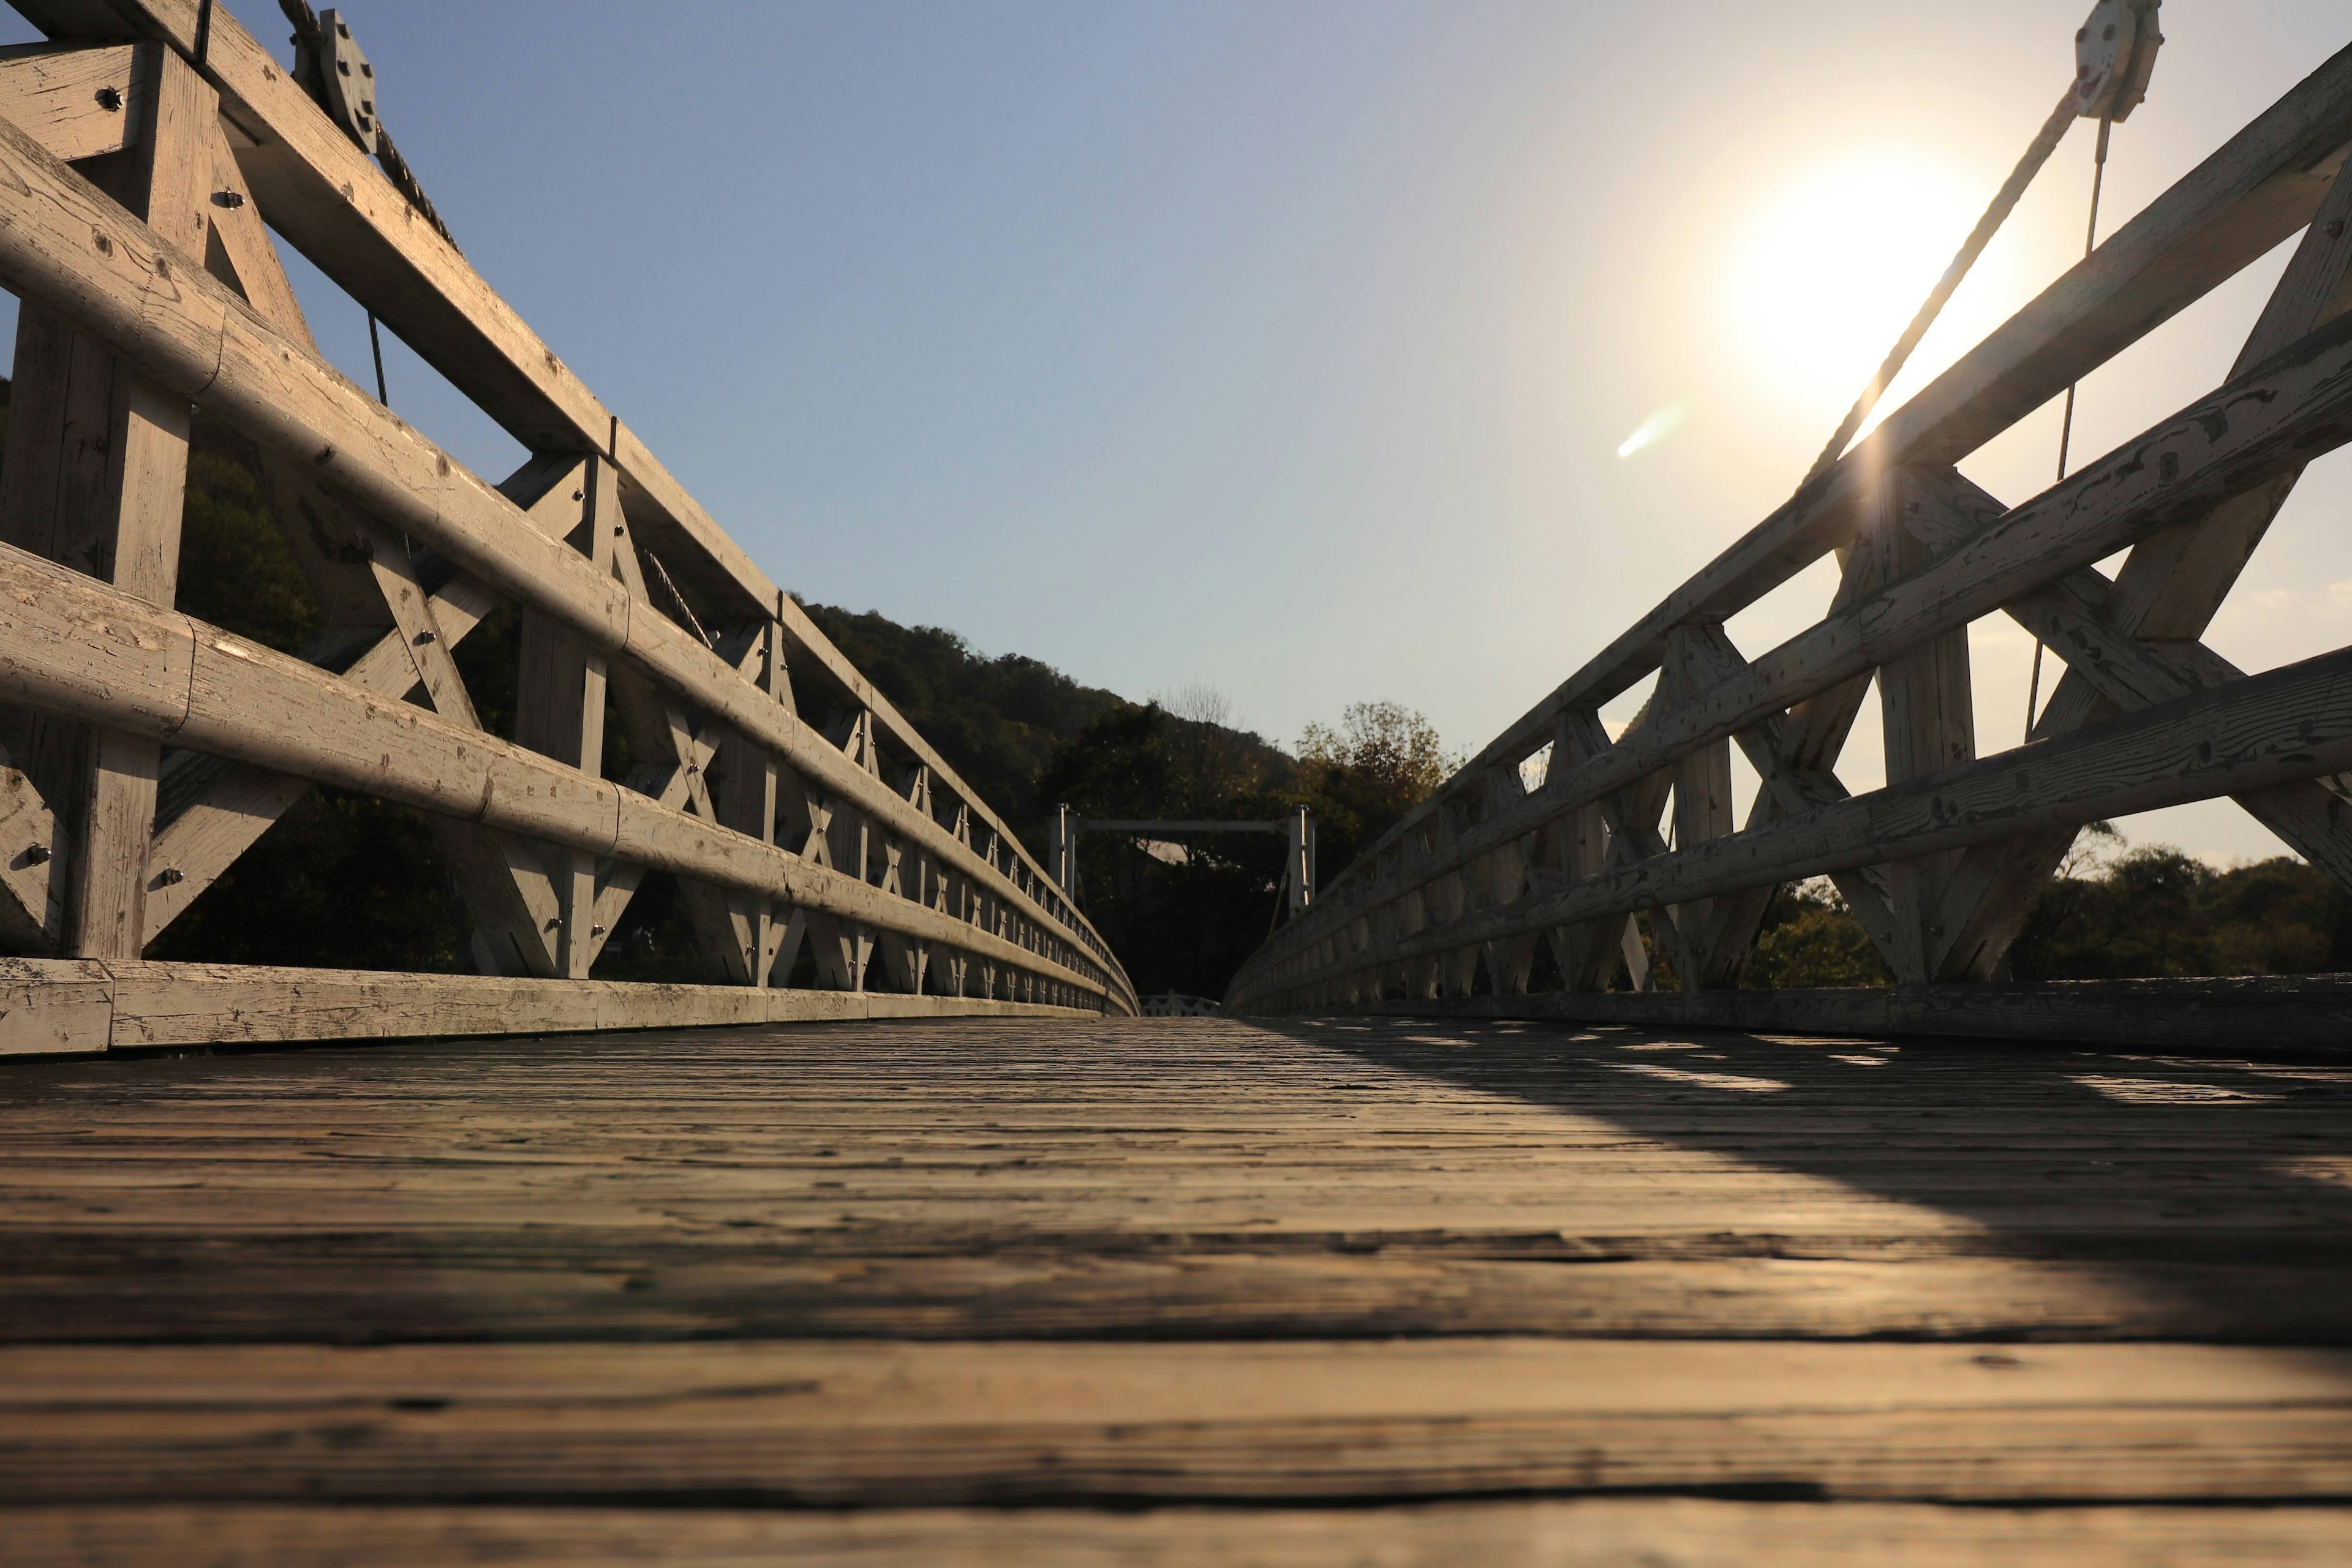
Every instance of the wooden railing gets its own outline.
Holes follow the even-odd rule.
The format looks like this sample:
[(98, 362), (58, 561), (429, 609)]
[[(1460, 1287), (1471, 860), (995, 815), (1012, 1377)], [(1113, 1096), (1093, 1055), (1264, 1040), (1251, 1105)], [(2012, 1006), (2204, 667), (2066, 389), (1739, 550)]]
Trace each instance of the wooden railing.
[[(2352, 49), (2329, 60), (1532, 709), (1363, 855), (1244, 966), (1226, 1004), (1247, 1013), (1387, 1005), (1522, 1009), (1544, 943), (1558, 978), (1541, 1010), (1592, 1017), (1644, 1016), (1612, 986), (1653, 984), (1632, 917), (1648, 910), (1682, 994), (1653, 1013), (1801, 1027), (1819, 1020), (1819, 1003), (1699, 1005), (1737, 984), (1776, 886), (1827, 874), (1903, 986), (1955, 986), (1997, 979), (2023, 920), (2084, 822), (2228, 795), (2317, 866), (2352, 882), (2352, 790), (2329, 775), (2352, 767), (2352, 649), (2248, 679), (2199, 640), (2305, 463), (2352, 438)], [(2305, 236), (2223, 385), (2032, 500), (2006, 507), (1952, 466), (2302, 228)], [(1977, 759), (1966, 628), (1994, 613), (2011, 616), (2067, 666), (2027, 745)], [(1726, 636), (1724, 621), (1832, 552), (1842, 570), (1833, 602), (1818, 624), (1751, 661)], [(1850, 798), (1833, 766), (1874, 679), (1885, 723), (1886, 788)], [(1730, 759), (1736, 744), (1761, 781), (1744, 824), (1736, 824)], [(1654, 678), (1639, 716), (1612, 738), (1599, 709)], [(2093, 564), (2125, 548), (2131, 552), (2112, 580)]]
[[(16, 7), (58, 42), (0, 60), (0, 279), (23, 302), (0, 508), (0, 678), (9, 764), (0, 776), (0, 940), (28, 957), (5, 966), (19, 1005), (0, 1016), (0, 1052), (277, 1038), (1028, 1008), (1134, 1013), (1134, 991), (1099, 936), (1005, 825), (522, 321), (234, 17), (188, 0), (28, 0)], [(152, 964), (142, 952), (316, 782), (422, 807), (465, 903), (482, 978)], [(328, 622), (303, 658), (256, 646), (173, 610), (192, 405), (254, 441), (264, 489)], [(502, 483), (483, 481), (320, 359), (268, 233), (276, 230), (534, 454)], [(648, 869), (677, 876), (702, 952), (724, 986), (630, 986), (594, 982), (593, 966)], [(523, 614), (514, 735), (485, 732), (451, 651), (504, 602)], [(600, 777), (608, 700), (635, 761), (627, 778)], [(805, 942), (820, 989), (783, 988)]]

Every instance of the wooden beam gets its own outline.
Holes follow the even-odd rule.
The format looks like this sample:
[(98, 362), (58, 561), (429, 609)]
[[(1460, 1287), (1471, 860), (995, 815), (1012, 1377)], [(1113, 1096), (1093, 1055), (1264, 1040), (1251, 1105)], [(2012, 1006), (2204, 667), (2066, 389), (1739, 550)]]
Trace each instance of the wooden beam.
[(147, 113), (143, 61), (153, 58), (130, 43), (83, 47), (34, 44), (0, 49), (0, 116), (23, 128), (58, 158), (70, 162), (120, 153), (139, 144)]
[[(2101, 620), (2121, 637), (2195, 645), (2298, 479), (2303, 466), (2293, 463), (2137, 542), (2101, 607)], [(1937, 970), (1940, 978), (1983, 978), (1997, 972), (2039, 894), (2072, 845), (2055, 834), (1975, 850), (1956, 868), (1942, 934), (1948, 947)], [(2341, 317), (2352, 300), (2352, 163), (2338, 171), (2231, 369), (2232, 381), (2289, 351), (2308, 333)], [(2337, 800), (2313, 782), (2243, 804), (2284, 840), (2352, 887), (2352, 839)], [(2112, 697), (2101, 678), (2122, 663), (2111, 653), (2096, 668), (2070, 666), (2036, 727), (2037, 734), (2058, 735), (2131, 709), (2131, 694)]]
[[(156, 243), (12, 127), (0, 126), (0, 163), (18, 174), (24, 193), (0, 192), (0, 207), (21, 219), (0, 232), (0, 278), (38, 296), (72, 301), (86, 325), (271, 448), (310, 464), (320, 479), (383, 521), (430, 544), (494, 586), (556, 620), (594, 648), (633, 658), (649, 675), (824, 784), (858, 801), (861, 811), (974, 872), (987, 869), (943, 828), (857, 769), (684, 629), (657, 614), (634, 613), (627, 590), (568, 547), (520, 522), (515, 506), (257, 316), (224, 287), (205, 275), (181, 276), (174, 290), (153, 289)], [(1118, 972), (1075, 911), (1048, 912), (1034, 878), (1006, 890), (1023, 919), (1039, 923), (1049, 948), (1066, 948), (1106, 975)]]
[[(638, 533), (694, 586), (746, 613), (781, 617), (793, 654), (874, 715), (878, 727), (1002, 837), (1054, 922), (1075, 929), (1100, 960), (1111, 963), (1098, 935), (1050, 884), (1032, 854), (929, 743), (751, 560), (629, 428), (604, 406), (461, 256), (412, 210), (379, 168), (344, 136), (226, 9), (213, 8), (203, 68), (243, 136), (236, 155), (250, 192), (288, 240), (382, 320), (531, 451), (605, 454), (619, 468), (624, 506)], [(206, 0), (26, 0), (16, 7), (55, 38), (135, 37), (162, 40), (193, 60)]]
[(112, 960), (0, 959), (0, 1059), (230, 1045), (527, 1035), (945, 1016), (1097, 1016), (1096, 1009), (1029, 1006), (984, 999), (709, 986)]
[[(2352, 650), (2344, 650), (2149, 709), (2085, 731), (1819, 808), (1797, 817), (1645, 859), (1474, 918), (1460, 935), (1481, 939), (1727, 893), (1844, 868), (1933, 854), (2063, 826), (2343, 771), (2352, 763)], [(1299, 974), (1294, 953), (1268, 953), (1236, 981), (1233, 997), (1248, 1005), (1282, 993)], [(1434, 945), (1423, 937), (1391, 942), (1373, 956), (1380, 962), (1405, 961)]]
[[(133, 370), (30, 299), (20, 310), (16, 398), (0, 515), (0, 537), (112, 581), (142, 598), (168, 605), (173, 597), (191, 414), (186, 398)], [(107, 730), (36, 723), (23, 784), (64, 805), (72, 843), (65, 857), (62, 917), (52, 939), (68, 952), (85, 956), (135, 956), (142, 946), (160, 752), (152, 738)], [(216, 110), (213, 90), (174, 54), (143, 45), (134, 99), (118, 102), (119, 117), (136, 121), (138, 140), (94, 171), (129, 211), (152, 219), (161, 249), (185, 268), (204, 254), (205, 195)], [(101, 62), (100, 75), (123, 75), (122, 61)]]
[[(1948, 628), (1901, 652), (1878, 672), (1886, 782), (1896, 785), (1971, 762), (1976, 756), (1968, 627), (1964, 624)], [(1892, 944), (1883, 953), (1898, 983), (1919, 984), (1928, 980), (1942, 946), (1940, 923), (1946, 885), (1958, 865), (1956, 853), (1893, 861), (1884, 868)], [(1918, 569), (1931, 557), (1928, 549), (1904, 524), (1916, 483), (1908, 468), (1887, 469), (1876, 481), (1861, 548), (1877, 555), (1877, 579), (1891, 582)]]
[[(1685, 847), (1733, 834), (1737, 825), (1730, 767), (1731, 743), (1727, 735), (1688, 752), (1676, 760), (1672, 770), (1675, 841)], [(1663, 912), (1674, 929), (1675, 964), (1680, 988), (1687, 990), (1720, 985), (1732, 981), (1745, 952), (1723, 952), (1716, 943), (1718, 911), (1713, 900), (1702, 900), (1667, 907)], [(1712, 683), (1709, 664), (1702, 646), (1711, 627), (1677, 626), (1667, 637), (1659, 689), (1665, 712), (1700, 695)]]
[[(1666, 634), (1676, 626), (1727, 619), (1852, 537), (1869, 476), (1891, 467), (1956, 461), (2072, 384), (2310, 222), (2352, 141), (2352, 47), (2334, 56), (1887, 418), (1825, 478), (1780, 507), (1481, 750), (1456, 777), (1523, 760), (1547, 742), (1557, 713), (1601, 705), (1638, 684), (1661, 660)], [(1367, 854), (1398, 840), (1422, 820), (1427, 806), (1408, 815)], [(1346, 904), (1345, 874), (1327, 891), (1327, 908)]]
[[(1924, 567), (1837, 611), (1689, 703), (1683, 704), (1530, 796), (1527, 806), (1480, 825), (1429, 867), (1432, 877), (1504, 837), (1616, 790), (1719, 737), (1738, 733), (1806, 697), (1815, 696), (2099, 558), (2352, 439), (2352, 318), (2340, 318), (2298, 345), (2102, 458)], [(1324, 910), (1286, 929), (1267, 948), (1269, 956), (1318, 933), (1339, 909), (1327, 898)]]
[(0, 544), (0, 698), (384, 798), (513, 834), (803, 903), (866, 924), (992, 952), (1017, 968), (1096, 995), (1107, 984), (1080, 956), (1042, 942), (1016, 944), (807, 862), (779, 848), (686, 816), (612, 784), (405, 703), (386, 702), (304, 662), (144, 605), (113, 588)]

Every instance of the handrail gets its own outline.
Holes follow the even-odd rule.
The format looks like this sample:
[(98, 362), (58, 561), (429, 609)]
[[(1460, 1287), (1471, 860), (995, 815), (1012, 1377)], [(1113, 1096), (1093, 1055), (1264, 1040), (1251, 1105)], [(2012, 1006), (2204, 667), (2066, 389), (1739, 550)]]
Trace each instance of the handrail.
[[(1015, 922), (1010, 933), (1030, 967), (1070, 967), (1120, 1011), (1134, 1011), (1134, 991), (1101, 938), (1014, 835), (786, 595), (778, 591), (620, 422), (610, 415), (436, 234), (413, 221), (381, 171), (345, 139), (235, 21), (215, 9), (203, 75), (220, 91), (222, 114), (257, 144), (236, 151), (264, 216), (397, 329), (535, 451), (594, 453), (616, 469), (623, 511), (642, 537), (691, 543), (670, 556), (704, 593), (722, 584), (732, 615), (777, 623), (784, 639), (929, 779), (903, 795), (648, 602), (576, 551), (530, 524), (516, 507), (201, 270), (173, 262), (173, 249), (12, 125), (0, 131), (0, 153), (20, 180), (0, 201), (16, 214), (0, 243), (8, 283), (95, 333), (144, 370), (396, 528), (688, 700), (1003, 903)], [(191, 53), (197, 7), (142, 0), (31, 0), (18, 7), (58, 37), (147, 37)]]
[[(1921, 660), (1966, 661), (1965, 641), (1929, 657), (1976, 616), (2005, 610), (2074, 664), (2076, 684), (2133, 717), (2081, 744), (2116, 749), (2158, 732), (2157, 711), (2216, 681), (2231, 685), (2220, 706), (2253, 702), (2257, 692), (2200, 645), (2158, 656), (2102, 618), (2121, 592), (2089, 563), (2166, 531), (2233, 529), (2232, 571), (2305, 462), (2352, 437), (2350, 298), (2352, 48), (2339, 52), (1932, 382), (1863, 441), (1584, 665), (1386, 832), (1242, 967), (1230, 1006), (1306, 1005), (1387, 994), (1465, 992), (1482, 955), (1498, 991), (1526, 984), (1533, 942), (1549, 932), (1574, 989), (1604, 979), (1625, 914), (1697, 900), (1658, 929), (1685, 985), (1725, 984), (1763, 911), (1757, 892), (1794, 877), (1832, 872), (1901, 978), (1984, 973), (2008, 942), (1999, 924), (2033, 886), (2023, 817), (1974, 837), (1880, 843), (1874, 852), (1773, 858), (1762, 846), (1793, 842), (1791, 819), (1858, 809), (1828, 770), (1868, 679), (1896, 679), (1888, 704), (1919, 714), (1972, 755), (1967, 718)], [(2021, 507), (1981, 504), (1949, 466), (2306, 225), (2305, 239), (2230, 383)], [(1839, 598), (1821, 623), (1749, 664), (1727, 643), (1720, 623), (1833, 549), (1847, 552)], [(2316, 861), (2352, 875), (2352, 841), (2300, 782), (2258, 788), (2215, 774), (2180, 799), (2234, 794)], [(2004, 777), (2021, 790), (2052, 761), (2036, 747), (1969, 768), (1896, 765), (1890, 737), (1890, 786), (1932, 795), (1967, 777)], [(1979, 846), (1931, 909), (1915, 879), (1877, 869), (1881, 863), (1958, 843)], [(1727, 747), (1736, 741), (1764, 777), (1756, 816), (1736, 831), (1729, 821)], [(1660, 684), (1636, 722), (1612, 742), (1596, 710), (1655, 671)], [(1654, 826), (1671, 790), (1685, 846), (1672, 855)], [(1744, 867), (1696, 888), (1675, 867)], [(1549, 746), (1550, 758), (1532, 788), (1521, 772)], [(2007, 837), (2014, 867), (1995, 869), (1993, 841)]]
[(1519, 718), (1335, 877), (1324, 892), (1324, 919), (1336, 919), (1352, 884), (1412, 834), (1425, 831), (1444, 801), (1476, 790), (1483, 774), (1522, 763), (1551, 742), (1549, 731), (1561, 713), (1606, 704), (1656, 670), (1672, 627), (1733, 616), (1853, 536), (1864, 476), (1906, 464), (1955, 462), (2138, 340), (2309, 222), (2352, 138), (2352, 47), (2337, 53), (1906, 403), (1820, 479), (1800, 490)]

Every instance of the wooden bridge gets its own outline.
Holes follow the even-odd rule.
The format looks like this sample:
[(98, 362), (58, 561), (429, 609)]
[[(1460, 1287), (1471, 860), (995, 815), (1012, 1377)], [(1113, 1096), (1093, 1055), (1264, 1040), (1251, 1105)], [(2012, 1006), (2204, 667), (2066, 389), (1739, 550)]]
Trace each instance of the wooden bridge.
[[(1235, 980), (1223, 1019), (1147, 1017), (1116, 956), (1016, 836), (462, 258), (374, 114), (355, 41), (299, 4), (291, 68), (212, 0), (14, 0), (54, 43), (0, 55), (0, 279), (22, 302), (0, 496), (0, 1555), (30, 1563), (846, 1562), (2339, 1563), (2352, 1536), (2350, 979), (2017, 985), (2002, 962), (2027, 908), (2084, 822), (2190, 800), (2233, 797), (2316, 865), (2352, 879), (2352, 649), (2249, 677), (2199, 640), (2305, 464), (2352, 439), (2352, 49), (2328, 60), (1521, 719), (1285, 925)], [(147, 947), (314, 785), (417, 807), (471, 922), (472, 976), (156, 963)], [(2222, 384), (2040, 496), (2007, 505), (1952, 465), (2298, 233), (2292, 261)], [(273, 650), (174, 609), (190, 435), (200, 414), (254, 443), (268, 500), (325, 615), (314, 647)], [(496, 484), (475, 475), (319, 356), (277, 245), (296, 248), (533, 454)], [(1787, 994), (1736, 987), (1772, 888), (1832, 876), (1900, 983), (1887, 991)], [(2021, 622), (2066, 666), (2029, 745), (1977, 757), (1965, 628), (1994, 614)], [(711, 983), (658, 986), (595, 978), (620, 917), (653, 873), (677, 879)], [(1842, 583), (1818, 624), (1751, 658), (1724, 620), (1830, 554)], [(487, 730), (451, 649), (508, 607), (522, 624), (513, 733)], [(1850, 795), (1834, 764), (1874, 680), (1886, 722), (1887, 787)], [(1641, 718), (1612, 736), (1600, 707), (1649, 682)], [(1763, 782), (1738, 823), (1732, 747)], [(607, 711), (632, 762), (608, 769)]]

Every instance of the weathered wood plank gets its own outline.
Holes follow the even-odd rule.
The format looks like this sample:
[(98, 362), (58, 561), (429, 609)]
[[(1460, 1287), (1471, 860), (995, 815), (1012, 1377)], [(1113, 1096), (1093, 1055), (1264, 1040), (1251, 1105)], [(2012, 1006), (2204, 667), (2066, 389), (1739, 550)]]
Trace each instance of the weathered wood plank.
[(145, 124), (144, 74), (140, 49), (129, 44), (84, 47), (29, 45), (0, 50), (0, 116), (26, 129), (59, 159), (73, 161), (122, 152), (139, 142)]
[(0, 1343), (23, 1343), (700, 1341), (770, 1337), (887, 1339), (1312, 1338), (1518, 1334), (1633, 1339), (1874, 1340), (2030, 1342), (2172, 1341), (2352, 1346), (2351, 1265), (2048, 1261), (1994, 1258), (1817, 1259), (1755, 1257), (1566, 1263), (1559, 1259), (1480, 1258), (1396, 1240), (1372, 1256), (1274, 1246), (1247, 1253), (1244, 1238), (1091, 1248), (1080, 1237), (972, 1238), (963, 1249), (905, 1256), (558, 1229), (544, 1221), (534, 1230), (432, 1226), (377, 1235), (239, 1233), (216, 1226), (176, 1235), (9, 1230), (10, 1287), (0, 1298)]
[(1436, 1004), (1377, 1004), (1363, 1010), (1389, 1016), (1556, 1018), (1658, 1027), (1700, 1027), (1835, 1035), (1874, 1039), (1927, 1037), (2083, 1042), (2163, 1049), (2243, 1049), (2254, 1047), (2337, 1054), (2352, 1040), (2352, 978), (2332, 975), (2047, 982), (2031, 984), (1967, 984), (1869, 988), (1727, 991), (1706, 994), (1547, 994), (1518, 997), (1479, 997)]
[(1396, 1499), (1525, 1490), (1772, 1488), (1834, 1498), (1990, 1501), (2332, 1499), (2352, 1489), (2352, 1372), (2331, 1352), (2164, 1345), (2024, 1345), (1995, 1354), (1944, 1346), (1475, 1340), (1214, 1345), (746, 1343), (719, 1345), (0, 1348), (0, 1489), (56, 1500), (728, 1496), (835, 1506), (1046, 1499)]
[(700, 986), (131, 961), (0, 960), (0, 1056), (68, 1055), (226, 1044), (510, 1035), (526, 1026), (533, 1034), (877, 1018), (976, 1016), (1096, 1016), (1093, 1009), (1041, 1009), (979, 999)]
[(481, 1562), (527, 1568), (609, 1568), (655, 1563), (730, 1568), (787, 1561), (811, 1568), (898, 1568), (906, 1563), (1086, 1568), (1110, 1562), (1137, 1568), (1323, 1568), (1338, 1561), (1371, 1568), (1622, 1568), (1630, 1563), (1717, 1568), (2001, 1568), (2022, 1563), (2065, 1563), (2078, 1568), (2148, 1568), (2195, 1563), (2336, 1564), (2352, 1515), (2339, 1507), (1987, 1509), (1912, 1504), (1756, 1503), (1695, 1499), (1583, 1499), (1346, 1510), (1174, 1507), (1129, 1511), (1034, 1509), (936, 1509), (824, 1513), (710, 1509), (316, 1507), (296, 1505), (33, 1507), (11, 1510), (12, 1547), (26, 1568), (142, 1568), (194, 1548), (248, 1568), (404, 1568)]

